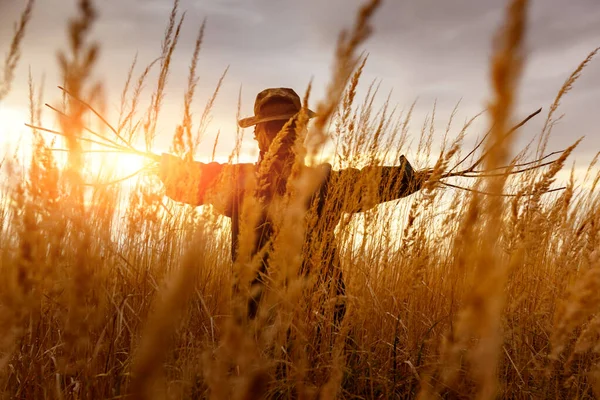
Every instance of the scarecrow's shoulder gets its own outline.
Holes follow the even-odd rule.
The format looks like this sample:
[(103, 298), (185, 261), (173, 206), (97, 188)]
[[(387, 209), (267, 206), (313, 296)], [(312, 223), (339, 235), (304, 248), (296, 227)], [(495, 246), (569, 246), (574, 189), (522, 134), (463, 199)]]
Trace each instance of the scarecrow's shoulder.
[(224, 163), (214, 167), (218, 168), (219, 172), (215, 182), (207, 191), (206, 198), (207, 202), (213, 205), (215, 211), (220, 214), (231, 217), (233, 204), (239, 201), (244, 192), (251, 191), (255, 184), (254, 173), (256, 168), (254, 164), (246, 163)]
[(225, 180), (234, 178), (241, 175), (245, 176), (249, 176), (255, 172), (256, 168), (255, 164), (249, 163), (224, 163), (210, 162), (212, 163), (206, 164), (205, 169), (210, 169), (217, 173), (218, 173), (220, 180)]
[(322, 174), (327, 177), (330, 175), (333, 169), (332, 165), (329, 163), (322, 163), (312, 167), (313, 171), (317, 173)]
[(311, 171), (314, 178), (313, 181), (317, 186), (315, 189), (316, 190), (318, 186), (327, 185), (330, 180), (332, 176), (333, 169), (331, 163), (323, 163), (312, 167), (309, 167)]

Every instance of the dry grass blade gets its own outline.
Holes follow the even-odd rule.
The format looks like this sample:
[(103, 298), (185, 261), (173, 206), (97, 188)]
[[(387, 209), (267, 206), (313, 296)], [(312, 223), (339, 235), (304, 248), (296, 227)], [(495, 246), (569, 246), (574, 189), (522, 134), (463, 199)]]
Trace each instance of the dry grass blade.
[(129, 142), (133, 142), (134, 135), (140, 122), (138, 122), (134, 128), (132, 121), (137, 110), (143, 86), (152, 68), (161, 58), (157, 58), (150, 62), (146, 67), (142, 73), (138, 78), (133, 91), (131, 103), (129, 111), (124, 117), (122, 111), (120, 114), (120, 121), (118, 125), (117, 131), (123, 132), (127, 125), (128, 127), (128, 136), (126, 140)]
[(0, 102), (7, 96), (11, 89), (12, 83), (14, 79), (14, 74), (21, 56), (21, 47), (25, 34), (26, 29), (31, 17), (35, 0), (28, 0), (24, 9), (16, 26), (9, 49), (9, 51), (4, 61), (3, 68), (2, 78), (0, 81)]
[(175, 330), (194, 291), (197, 275), (205, 266), (204, 257), (205, 257), (203, 228), (200, 228), (188, 249), (176, 274), (171, 285), (163, 295), (152, 318), (148, 322), (137, 350), (133, 368), (133, 379), (130, 394), (133, 399), (149, 399), (154, 398), (154, 390), (153, 385), (163, 369), (163, 363), (171, 346)]
[(179, 39), (185, 15), (184, 14), (177, 20), (179, 4), (179, 0), (174, 0), (161, 48), (160, 65), (159, 78), (158, 76), (157, 85), (146, 113), (145, 121), (143, 125), (144, 133), (144, 137), (146, 144), (146, 149), (150, 148), (156, 133), (156, 127), (158, 119), (162, 106), (163, 99), (171, 64), (172, 57)]
[[(220, 77), (216, 86), (210, 98), (207, 102), (205, 106), (199, 122), (197, 131), (196, 136), (194, 139), (194, 145), (193, 150), (196, 151), (200, 143), (202, 137), (210, 121), (210, 112), (213, 107), (219, 92), (222, 86), (229, 69), (228, 65)], [(213, 150), (213, 154), (218, 140), (218, 136), (214, 143)]]
[[(461, 387), (473, 386), (472, 396), (479, 399), (491, 399), (496, 397), (498, 388), (497, 364), (500, 360), (502, 337), (501, 315), (504, 304), (505, 283), (508, 277), (508, 269), (505, 261), (501, 259), (500, 243), (498, 231), (503, 225), (502, 216), (504, 212), (503, 191), (507, 175), (479, 179), (463, 221), (463, 240), (478, 244), (468, 251), (465, 245), (457, 248), (457, 267), (469, 268), (473, 286), (467, 297), (453, 334), (454, 342), (446, 349), (449, 364), (444, 367), (442, 384)], [(493, 96), (490, 104), (491, 126), (490, 134), (486, 137), (484, 153), (485, 170), (498, 168), (506, 163), (512, 138), (507, 132), (514, 105), (518, 81), (522, 67), (528, 2), (524, 0), (513, 0), (509, 5), (505, 18), (505, 22), (496, 39), (496, 48), (491, 61), (491, 81), (493, 88)], [(461, 367), (461, 348), (469, 348), (467, 355), (468, 363), (468, 375), (462, 376), (457, 372)], [(481, 229), (474, 229), (475, 220), (486, 222)], [(491, 195), (481, 200), (481, 191)]]
[(194, 50), (190, 64), (186, 93), (184, 94), (183, 117), (181, 124), (177, 126), (173, 141), (173, 146), (176, 154), (191, 156), (194, 146), (192, 135), (192, 115), (191, 108), (198, 80), (196, 73), (198, 59), (206, 25), (206, 20), (204, 20), (197, 34)]
[(600, 50), (600, 46), (589, 53), (587, 57), (582, 61), (566, 80), (558, 92), (550, 108), (543, 128), (539, 140), (537, 151), (538, 155), (544, 153), (555, 121), (554, 119), (554, 115), (559, 108), (561, 99), (571, 90), (585, 68), (590, 63)]
[(325, 126), (327, 125), (342, 99), (344, 91), (352, 73), (362, 57), (354, 55), (357, 49), (369, 36), (371, 32), (370, 19), (381, 4), (381, 0), (370, 0), (361, 7), (358, 13), (353, 29), (349, 34), (346, 30), (340, 34), (336, 51), (336, 57), (333, 78), (327, 89), (328, 96), (325, 100), (318, 104), (316, 111), (317, 117), (308, 139), (312, 147), (311, 151), (313, 156), (317, 154), (321, 147), (326, 141), (328, 136), (325, 132)]

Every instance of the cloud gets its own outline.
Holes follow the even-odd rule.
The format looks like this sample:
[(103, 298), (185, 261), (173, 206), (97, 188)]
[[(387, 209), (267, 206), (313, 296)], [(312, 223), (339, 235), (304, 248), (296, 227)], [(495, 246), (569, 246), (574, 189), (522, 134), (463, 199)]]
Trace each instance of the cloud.
[[(330, 73), (336, 41), (340, 30), (351, 25), (361, 0), (182, 0), (180, 8), (187, 13), (184, 28), (174, 61), (165, 108), (172, 126), (180, 114), (180, 98), (185, 88), (187, 69), (197, 31), (205, 17), (209, 21), (199, 63), (201, 77), (198, 104), (202, 106), (226, 65), (232, 66), (214, 112), (214, 131), (234, 132), (238, 89), (243, 86), (243, 115), (251, 112), (255, 93), (268, 86), (288, 86), (302, 92), (312, 78), (314, 83), (314, 99), (323, 96)], [(436, 99), (440, 127), (445, 127), (446, 120), (457, 101), (461, 98), (461, 118), (472, 115), (484, 107), (488, 92), (488, 64), (493, 36), (503, 17), (506, 2), (498, 0), (410, 0), (384, 2), (374, 19), (374, 33), (364, 48), (370, 54), (361, 93), (373, 79), (381, 80), (381, 103), (393, 87), (392, 102), (407, 107), (418, 97), (415, 119), (416, 130)], [(549, 105), (563, 82), (589, 51), (600, 45), (600, 3), (596, 0), (532, 0), (528, 36), (528, 57), (521, 88), (518, 115), (526, 115), (537, 107)], [(98, 70), (113, 97), (118, 94), (130, 62), (137, 51), (140, 63), (146, 63), (157, 57), (171, 5), (169, 0), (98, 0), (99, 19), (93, 34), (102, 44), (102, 60)], [(45, 72), (50, 82), (60, 77), (55, 67), (55, 50), (66, 45), (65, 23), (75, 12), (74, 1), (46, 0), (37, 3), (31, 28), (27, 35), (25, 50), (18, 86), (21, 92), (26, 91), (26, 65), (31, 65), (36, 77)], [(593, 108), (600, 103), (600, 67), (598, 59), (587, 69), (574, 89), (563, 102), (561, 110), (566, 116), (551, 144), (561, 146), (571, 141), (577, 132), (587, 134), (586, 148), (576, 153), (585, 159), (600, 148), (599, 118)], [(12, 23), (18, 16), (19, 8), (12, 2), (0, 2), (0, 49), (6, 49)], [(167, 142), (172, 129), (166, 124), (163, 132)], [(230, 146), (232, 136), (224, 135), (223, 147)], [(20, 94), (10, 101), (23, 103), (24, 95)]]

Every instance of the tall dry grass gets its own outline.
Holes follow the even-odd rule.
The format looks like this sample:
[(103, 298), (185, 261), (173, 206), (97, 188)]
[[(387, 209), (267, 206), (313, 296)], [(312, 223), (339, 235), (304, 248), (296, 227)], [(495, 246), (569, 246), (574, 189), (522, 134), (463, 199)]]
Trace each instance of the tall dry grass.
[[(121, 97), (121, 115), (114, 127), (101, 116), (102, 89), (92, 78), (100, 47), (89, 36), (95, 15), (92, 2), (81, 0), (78, 14), (69, 25), (69, 46), (59, 57), (65, 81), (63, 105), (51, 106), (62, 126), (57, 140), (42, 129), (33, 129), (34, 149), (23, 176), (12, 158), (4, 165), (8, 178), (0, 199), (0, 392), (4, 398), (354, 398), (475, 397), (592, 398), (600, 394), (599, 320), (600, 267), (598, 175), (594, 160), (585, 179), (592, 189), (577, 187), (573, 172), (565, 190), (547, 194), (574, 147), (559, 154), (555, 163), (514, 175), (509, 172), (531, 166), (525, 156), (543, 157), (559, 101), (570, 89), (596, 52), (578, 66), (559, 92), (532, 152), (512, 148), (519, 131), (510, 129), (518, 113), (513, 107), (525, 54), (523, 44), (527, 29), (527, 0), (514, 0), (508, 5), (505, 21), (498, 34), (490, 67), (489, 133), (473, 153), (462, 144), (475, 118), (466, 122), (452, 139), (452, 114), (445, 133), (434, 130), (435, 111), (417, 134), (411, 129), (412, 107), (400, 114), (386, 103), (380, 110), (373, 106), (379, 88), (372, 84), (361, 103), (355, 96), (367, 60), (357, 52), (371, 30), (370, 19), (380, 2), (370, 0), (359, 12), (354, 27), (340, 36), (328, 95), (318, 107), (320, 117), (311, 128), (304, 113), (297, 120), (294, 141), (279, 134), (258, 173), (256, 196), (245, 199), (239, 262), (231, 266), (229, 221), (207, 207), (196, 209), (164, 199), (162, 187), (153, 173), (140, 175), (129, 193), (103, 175), (103, 184), (88, 185), (90, 177), (84, 167), (101, 141), (114, 151), (137, 152), (136, 144), (151, 150), (183, 19), (175, 1), (158, 57), (136, 76), (138, 58), (131, 64)], [(345, 300), (348, 311), (340, 326), (334, 325), (335, 292), (319, 268), (332, 254), (319, 240), (304, 241), (307, 235), (333, 241), (329, 218), (318, 219), (303, 207), (317, 179), (306, 172), (326, 142), (334, 143), (333, 169), (360, 169), (375, 165), (398, 164), (410, 138), (418, 134), (418, 151), (434, 161), (422, 191), (408, 198), (376, 206), (373, 199), (380, 185), (386, 188), (383, 198), (398, 190), (397, 183), (367, 174), (356, 180), (339, 180), (330, 189), (325, 207), (339, 220), (335, 233), (347, 289)], [(174, 129), (173, 152), (192, 158), (225, 75), (220, 79), (197, 123), (192, 114), (204, 28), (202, 24), (192, 56), (181, 124)], [(268, 248), (271, 264), (258, 315), (250, 320), (243, 317), (257, 265), (251, 249), (256, 221), (262, 208), (276, 222), (277, 232)], [(443, 176), (461, 161), (484, 168), (471, 191), (445, 190)], [(296, 156), (286, 172), (290, 177), (280, 197), (275, 196), (267, 178), (282, 147)], [(39, 126), (43, 100), (41, 90), (30, 82), (31, 126)], [(156, 86), (147, 100), (143, 89), (153, 67), (159, 68)], [(434, 159), (433, 137), (444, 136), (444, 146)], [(64, 144), (69, 163), (62, 168), (56, 149)], [(302, 258), (309, 257), (314, 270), (301, 277)], [(106, 129), (97, 131), (84, 124), (90, 117)], [(238, 133), (231, 161), (239, 155), (242, 131)], [(363, 210), (350, 215), (341, 210)], [(310, 86), (303, 99), (308, 105)], [(468, 177), (453, 184), (463, 186)]]
[(35, 2), (34, 0), (28, 0), (22, 12), (18, 22), (15, 24), (14, 31), (10, 45), (2, 65), (2, 72), (0, 80), (0, 101), (2, 101), (8, 94), (11, 90), (15, 75), (15, 72), (18, 66), (21, 57), (22, 43), (26, 33), (27, 27), (30, 22)]

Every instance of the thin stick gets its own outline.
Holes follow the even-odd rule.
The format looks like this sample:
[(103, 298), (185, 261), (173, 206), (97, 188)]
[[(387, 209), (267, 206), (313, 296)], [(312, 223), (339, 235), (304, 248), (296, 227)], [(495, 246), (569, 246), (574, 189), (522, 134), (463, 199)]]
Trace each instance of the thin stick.
[(142, 172), (148, 168), (148, 166), (146, 166), (142, 168), (131, 174), (113, 181), (102, 183), (82, 183), (82, 186), (101, 187), (108, 186), (122, 182), (131, 178)]
[[(485, 195), (493, 196), (510, 197), (516, 197), (520, 195), (512, 194), (498, 194), (481, 191), (475, 189), (467, 188), (461, 186), (450, 184), (446, 182), (441, 181), (437, 181), (441, 184), (452, 188), (463, 190), (480, 194)], [(561, 187), (559, 188), (551, 189), (543, 193), (549, 193), (564, 190), (567, 188), (565, 187)], [(533, 193), (529, 193), (527, 194), (523, 194), (524, 196), (527, 195), (533, 195)]]
[(488, 172), (498, 170), (511, 168), (516, 167), (520, 167), (527, 166), (532, 164), (537, 163), (557, 154), (561, 154), (565, 152), (565, 150), (560, 150), (562, 151), (555, 151), (548, 154), (538, 159), (531, 161), (523, 163), (505, 166), (489, 169), (485, 171), (474, 171), (477, 172)]
[[(116, 146), (107, 143), (103, 143), (95, 140), (82, 137), (76, 137), (80, 140), (100, 145), (115, 150), (114, 152), (120, 152), (124, 153), (133, 154), (151, 159), (154, 161), (160, 161), (161, 157), (160, 156), (150, 152), (144, 152), (137, 150), (134, 148), (126, 148), (120, 145)], [(24, 125), (32, 129), (40, 130), (46, 132), (65, 137), (67, 137), (67, 135), (61, 132), (37, 126), (32, 125), (25, 123)], [(55, 149), (58, 151), (67, 150), (65, 149)], [(92, 152), (91, 150), (82, 152)], [(98, 150), (93, 152), (99, 152)]]
[[(122, 153), (140, 156), (144, 157), (149, 158), (155, 161), (160, 161), (160, 156), (151, 153), (147, 153), (135, 152), (127, 150), (120, 150), (114, 149), (116, 150), (91, 149), (93, 150), (82, 150), (82, 153), (110, 153), (117, 154)], [(67, 152), (72, 151), (68, 149), (56, 148), (50, 148), (51, 151), (63, 152)]]
[[(476, 146), (448, 172), (450, 173), (477, 151), (485, 141), (491, 132), (491, 128)], [(530, 120), (541, 112), (543, 108), (541, 108), (536, 111), (528, 116), (522, 121), (511, 129), (506, 136), (511, 134), (524, 125)], [(475, 168), (487, 154), (484, 154), (476, 163), (476, 164), (468, 168), (467, 170)]]
[[(117, 147), (109, 144), (107, 143), (103, 143), (92, 139), (80, 137), (78, 137), (78, 139), (84, 141), (96, 144), (110, 148), (122, 151), (125, 150), (129, 151), (129, 149), (126, 149), (121, 146)], [(67, 135), (61, 132), (41, 127), (32, 125), (25, 123), (24, 125), (32, 129), (38, 130), (46, 132), (65, 137), (69, 137)]]
[[(86, 126), (84, 126), (84, 129), (88, 131), (90, 133), (101, 139), (106, 141), (115, 146), (117, 146), (122, 147), (122, 145), (108, 138), (107, 138), (92, 130)], [(46, 106), (60, 115), (66, 118), (68, 118), (72, 120), (74, 119), (73, 117), (57, 109), (50, 105), (50, 104), (46, 103), (45, 106)]]
[(58, 88), (73, 98), (81, 103), (85, 106), (97, 116), (101, 121), (107, 125), (107, 126), (119, 139), (125, 143), (127, 147), (132, 148), (131, 144), (123, 138), (113, 126), (98, 112), (88, 103), (72, 94), (68, 90), (61, 86), (58, 86)]
[[(490, 173), (493, 171), (504, 168), (506, 169), (511, 167), (509, 166), (501, 167), (493, 169), (489, 171), (475, 171), (471, 172), (465, 171), (456, 172), (456, 173), (445, 174), (440, 178), (460, 177), (471, 178), (488, 177), (505, 176), (518, 174), (551, 165), (558, 160), (554, 160), (548, 162), (522, 169), (508, 172)], [(541, 161), (540, 159), (526, 164), (530, 164)]]
[(492, 177), (508, 175), (513, 175), (518, 174), (532, 170), (540, 168), (554, 164), (558, 160), (554, 160), (548, 162), (522, 169), (508, 172), (491, 173), (487, 173), (487, 171), (480, 171), (477, 173), (473, 172), (470, 176), (469, 173), (464, 173), (466, 174), (460, 176), (471, 178), (488, 177)]
[[(118, 150), (114, 149), (116, 150), (83, 150), (80, 152), (85, 153), (119, 153), (123, 152), (122, 150)], [(52, 148), (49, 150), (53, 151), (62, 152), (67, 152), (72, 151), (68, 149), (58, 148)]]
[[(517, 130), (542, 111), (542, 108), (539, 108), (538, 110), (531, 114), (505, 134), (502, 140), (506, 139), (509, 136)], [(471, 167), (467, 169), (468, 173), (474, 170), (485, 158), (493, 149), (496, 145), (495, 143), (493, 147), (492, 145), (489, 150), (484, 153)]]
[(485, 142), (486, 138), (490, 135), (492, 130), (490, 129), (484, 136), (469, 153), (454, 166), (449, 172), (450, 173), (471, 156), (475, 153), (480, 146)]
[(534, 112), (527, 117), (522, 121), (511, 129), (507, 134), (507, 136), (511, 134), (518, 129), (524, 125), (530, 120), (537, 115), (542, 111), (542, 108), (540, 108)]

